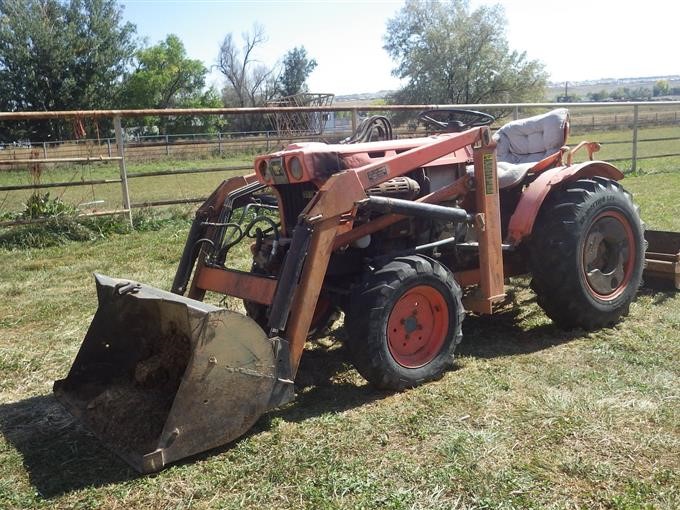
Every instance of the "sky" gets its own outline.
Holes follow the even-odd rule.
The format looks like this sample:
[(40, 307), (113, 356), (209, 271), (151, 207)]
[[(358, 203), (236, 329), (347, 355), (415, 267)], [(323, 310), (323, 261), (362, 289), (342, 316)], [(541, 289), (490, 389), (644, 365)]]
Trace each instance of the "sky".
[[(304, 46), (309, 56), (315, 58), (318, 65), (308, 80), (310, 91), (340, 95), (397, 89), (400, 81), (391, 75), (394, 63), (382, 47), (387, 20), (395, 15), (403, 5), (403, 0), (279, 0), (118, 0), (124, 8), (124, 18), (137, 25), (137, 33), (153, 45), (173, 32), (183, 40), (189, 57), (200, 59), (209, 67), (214, 66), (220, 43), (231, 32), (237, 40), (257, 22), (264, 27), (268, 39), (256, 54), (257, 60), (272, 66), (295, 46)], [(542, 60), (553, 82), (650, 76), (680, 75), (680, 60), (677, 56), (680, 3), (676, 0), (650, 0), (635, 3), (618, 0), (471, 0), (471, 6), (500, 3), (505, 9), (507, 21), (506, 34), (511, 49), (527, 52), (528, 58)], [(221, 88), (223, 81), (218, 71), (212, 70), (208, 82)]]

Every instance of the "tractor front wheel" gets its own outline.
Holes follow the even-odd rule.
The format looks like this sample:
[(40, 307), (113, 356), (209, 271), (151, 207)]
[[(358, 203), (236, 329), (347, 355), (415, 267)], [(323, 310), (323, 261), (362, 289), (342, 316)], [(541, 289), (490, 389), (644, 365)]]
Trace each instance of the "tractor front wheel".
[(414, 255), (396, 258), (370, 274), (352, 296), (350, 307), (346, 314), (345, 323), (348, 334), (348, 351), (355, 366), (362, 376), (378, 388), (396, 390), (416, 386), (426, 381), (438, 378), (452, 363), (455, 348), (462, 338), (461, 326), (464, 315), (460, 288), (455, 281), (451, 272), (437, 262), (426, 257)]
[(600, 177), (576, 180), (550, 196), (542, 209), (533, 232), (530, 247), (530, 262), (532, 274), (532, 287), (543, 310), (558, 326), (568, 329), (577, 327), (593, 329), (611, 325), (627, 314), (641, 281), (645, 256), (644, 226), (631, 197), (618, 182)]

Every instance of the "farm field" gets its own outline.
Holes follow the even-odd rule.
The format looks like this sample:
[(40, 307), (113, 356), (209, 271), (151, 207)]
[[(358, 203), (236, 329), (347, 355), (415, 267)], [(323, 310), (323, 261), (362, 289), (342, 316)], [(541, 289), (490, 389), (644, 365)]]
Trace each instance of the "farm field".
[[(140, 477), (72, 420), (51, 395), (51, 382), (66, 375), (97, 306), (92, 271), (134, 279), (169, 289), (190, 223), (185, 215), (173, 214), (136, 231), (42, 248), (0, 247), (0, 374), (0, 508), (394, 508), (560, 508), (667, 509), (680, 507), (680, 293), (642, 289), (627, 318), (614, 328), (593, 332), (559, 330), (541, 313), (525, 279), (512, 280), (513, 302), (493, 317), (467, 317), (455, 367), (440, 380), (402, 393), (376, 392), (344, 360), (342, 344), (345, 332), (341, 324), (328, 337), (308, 346), (296, 384), (296, 401), (263, 417), (251, 432), (234, 443), (173, 466), (157, 475)], [(650, 160), (639, 176), (628, 176), (623, 183), (635, 196), (648, 227), (680, 231), (680, 173), (672, 160)], [(178, 190), (174, 175), (165, 185), (149, 177), (137, 196), (150, 197)], [(196, 175), (207, 194), (222, 177), (217, 174)], [(180, 176), (182, 186), (194, 187)]]

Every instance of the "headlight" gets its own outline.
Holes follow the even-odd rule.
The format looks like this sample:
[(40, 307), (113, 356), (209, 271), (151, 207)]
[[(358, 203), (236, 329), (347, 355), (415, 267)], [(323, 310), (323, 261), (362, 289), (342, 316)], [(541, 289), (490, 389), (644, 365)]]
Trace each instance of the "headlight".
[(303, 175), (303, 168), (301, 162), (298, 157), (294, 157), (289, 160), (289, 170), (292, 177), (296, 180), (302, 179)]

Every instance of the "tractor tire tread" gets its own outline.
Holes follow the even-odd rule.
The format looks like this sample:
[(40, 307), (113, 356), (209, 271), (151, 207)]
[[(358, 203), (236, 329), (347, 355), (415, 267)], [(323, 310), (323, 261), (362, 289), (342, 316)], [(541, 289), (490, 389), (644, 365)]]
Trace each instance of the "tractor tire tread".
[[(358, 372), (378, 389), (401, 390), (441, 377), (444, 371), (452, 366), (454, 350), (462, 338), (462, 322), (465, 315), (461, 300), (462, 293), (451, 272), (439, 263), (424, 256), (414, 255), (395, 258), (369, 275), (353, 297), (349, 312), (345, 318), (345, 326), (348, 332), (348, 352)], [(449, 319), (453, 322), (453, 339), (445, 344), (438, 356), (425, 366), (417, 369), (395, 369), (395, 363), (384, 344), (382, 332), (386, 326), (385, 310), (392, 305), (395, 294), (404, 283), (410, 281), (439, 281), (448, 292), (456, 310), (456, 316)]]
[[(597, 176), (570, 182), (566, 187), (551, 194), (539, 213), (530, 244), (529, 257), (532, 276), (531, 287), (537, 296), (537, 303), (558, 326), (565, 329), (580, 328), (590, 330), (613, 325), (629, 312), (629, 306), (640, 284), (646, 246), (644, 239), (644, 225), (639, 215), (639, 209), (634, 203), (631, 195), (616, 181)], [(574, 266), (578, 256), (579, 243), (588, 219), (596, 214), (591, 212), (597, 205), (598, 195), (607, 199), (626, 214), (636, 235), (635, 246), (641, 246), (642, 261), (638, 260), (638, 267), (634, 268), (630, 285), (614, 303), (600, 306), (587, 297)]]

